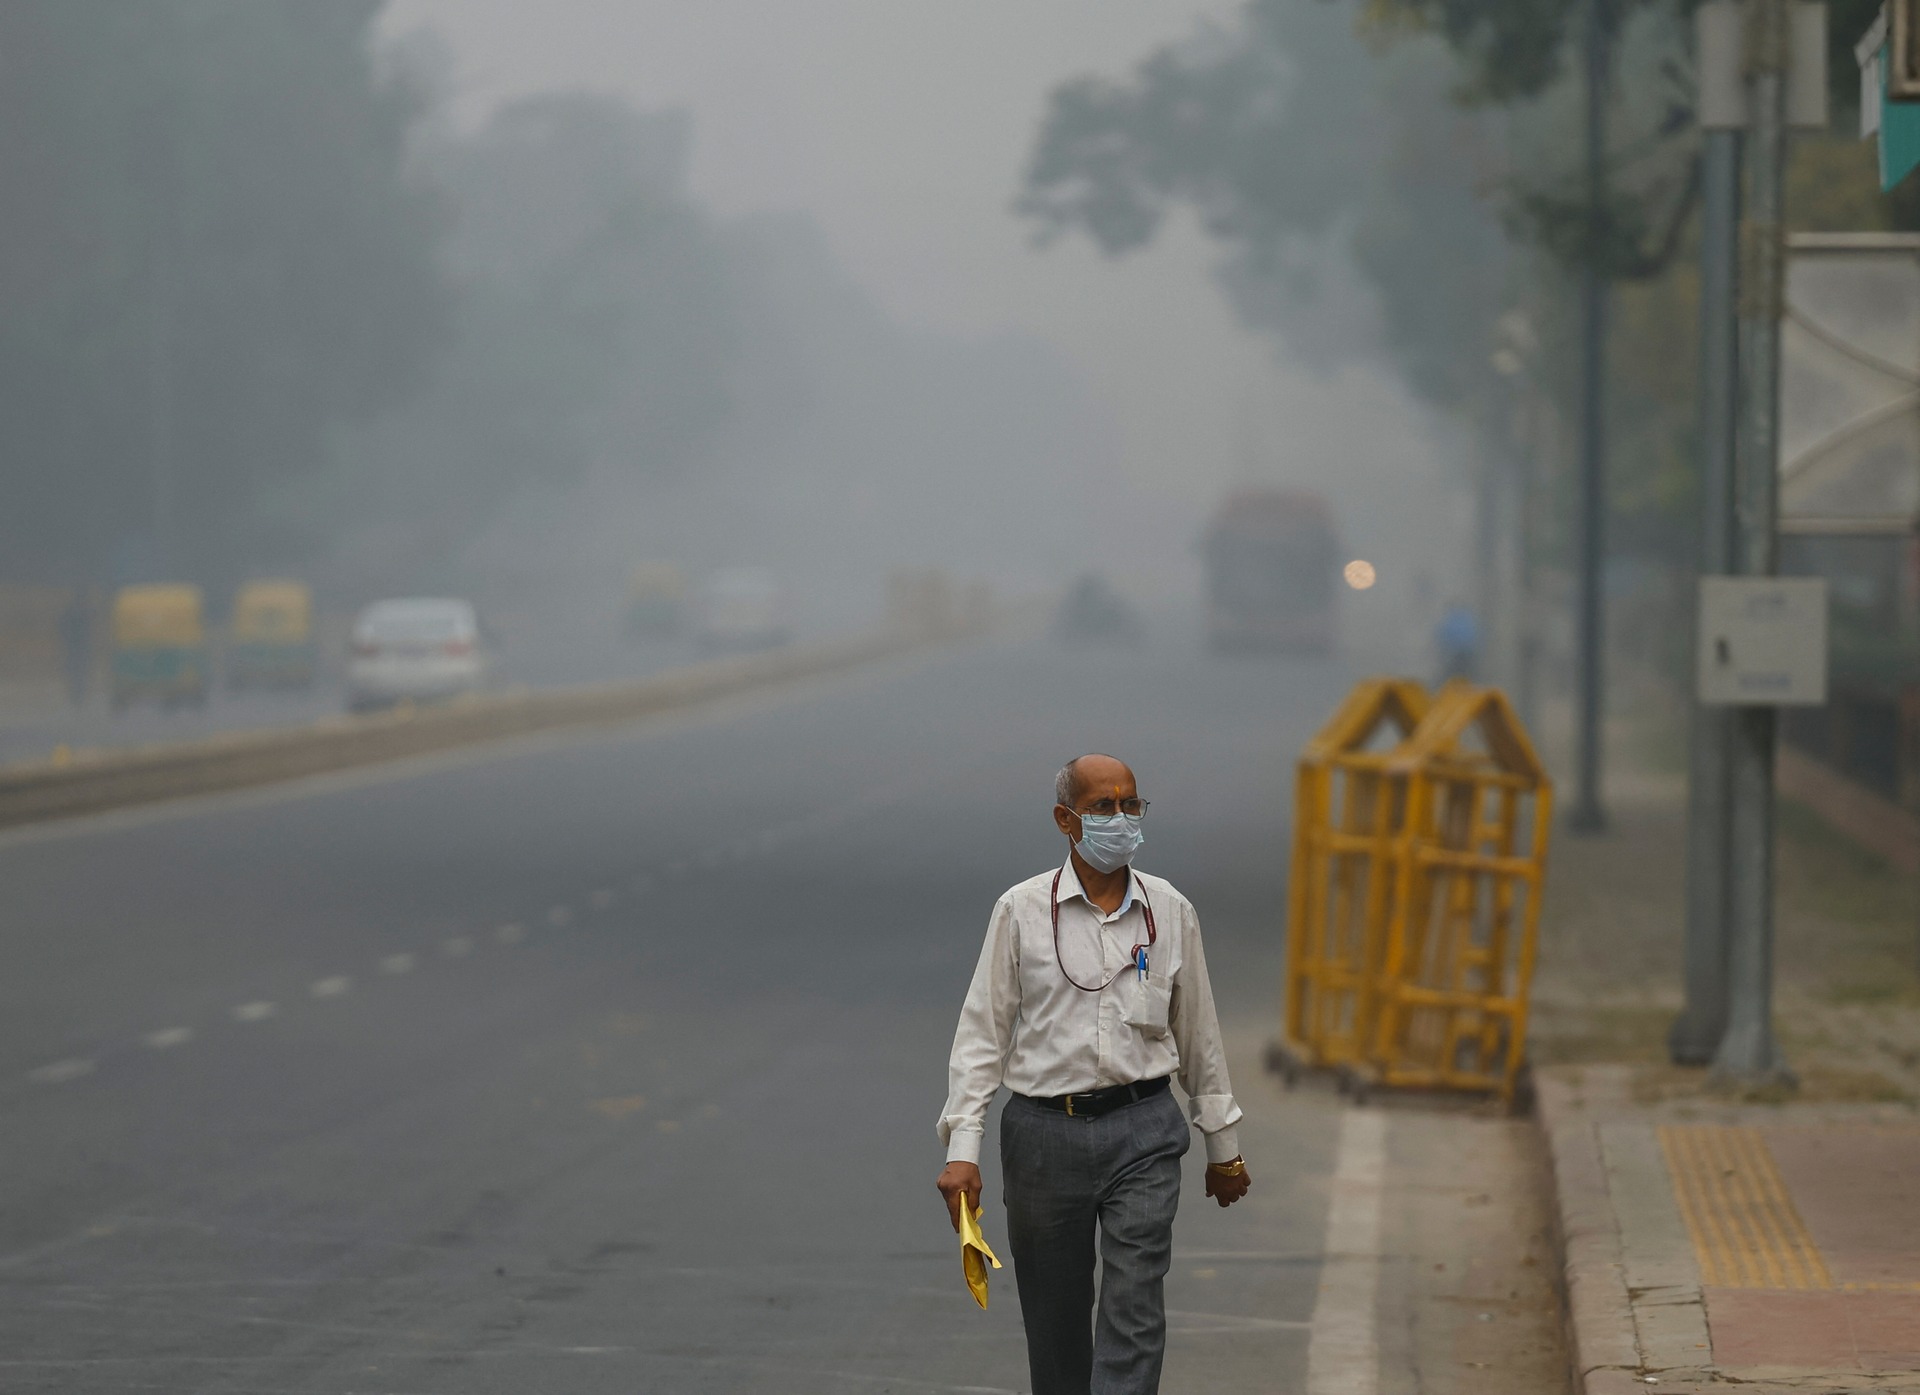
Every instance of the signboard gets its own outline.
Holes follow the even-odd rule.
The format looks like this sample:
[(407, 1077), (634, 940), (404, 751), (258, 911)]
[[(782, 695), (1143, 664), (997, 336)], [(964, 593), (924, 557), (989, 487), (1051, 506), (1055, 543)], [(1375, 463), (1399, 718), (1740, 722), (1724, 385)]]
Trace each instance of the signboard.
[(1912, 233), (1793, 234), (1788, 247), (1785, 320), (1782, 326), (1780, 529), (1785, 534), (1844, 535), (1899, 535), (1920, 528), (1920, 236)]
[[(1913, 75), (1913, 27), (1903, 23), (1900, 48), (1890, 38), (1888, 16), (1884, 10), (1854, 49), (1860, 73), (1860, 133), (1863, 139), (1878, 135), (1878, 163), (1883, 192), (1890, 190), (1920, 165), (1920, 92), (1920, 80)], [(1896, 6), (1913, 4), (1913, 0), (1896, 0)], [(1900, 53), (1909, 55), (1903, 64)]]
[(1884, 68), (1886, 94), (1895, 101), (1906, 102), (1920, 100), (1920, 24), (1916, 24), (1916, 0), (1890, 0), (1881, 11), (1886, 24), (1886, 45), (1880, 60)]
[(1701, 578), (1697, 656), (1698, 699), (1706, 704), (1760, 706), (1818, 706), (1827, 698), (1827, 586), (1823, 578), (1706, 576)]

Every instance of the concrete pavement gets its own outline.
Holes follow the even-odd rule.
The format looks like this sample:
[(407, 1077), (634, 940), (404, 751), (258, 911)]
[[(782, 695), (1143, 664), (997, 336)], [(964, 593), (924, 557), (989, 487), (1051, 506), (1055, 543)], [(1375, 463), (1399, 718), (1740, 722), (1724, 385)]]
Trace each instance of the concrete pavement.
[[(1335, 661), (1218, 662), (1180, 646), (1078, 653), (1010, 641), (643, 724), (0, 837), (8, 971), (0, 986), (0, 1390), (354, 1392), (1024, 1390), (1024, 1359), (1013, 1287), (1002, 1274), (986, 1314), (968, 1300), (933, 1180), (946, 1044), (994, 895), (1060, 855), (1046, 818), (1051, 772), (1067, 756), (1102, 746), (1131, 756), (1156, 802), (1144, 865), (1172, 878), (1200, 905), (1244, 1104), (1255, 1195), (1225, 1213), (1204, 1204), (1195, 1162), (1170, 1285), (1169, 1390), (1545, 1391), (1560, 1370), (1538, 1166), (1524, 1124), (1451, 1112), (1349, 1111), (1326, 1090), (1284, 1091), (1255, 1065), (1272, 1023), (1291, 756), (1351, 677)], [(1004, 1236), (988, 1168), (988, 1238)]]
[(1753, 1391), (1920, 1391), (1920, 1123), (1906, 1105), (1756, 1105), (1722, 1101), (1636, 1101), (1629, 1072), (1619, 1067), (1559, 1067), (1541, 1074), (1540, 1125), (1550, 1144), (1567, 1270), (1572, 1355), (1583, 1391), (1606, 1395), (1637, 1388), (1689, 1392), (1735, 1387)]
[(1580, 1390), (1920, 1391), (1920, 1034), (1913, 1008), (1920, 991), (1913, 960), (1914, 883), (1784, 803), (1778, 843), (1776, 1028), (1800, 1089), (1745, 1101), (1714, 1092), (1705, 1070), (1668, 1063), (1664, 1036), (1678, 1009), (1685, 836), (1684, 782), (1659, 770), (1655, 753), (1676, 749), (1646, 717), (1618, 732), (1609, 836), (1559, 843), (1547, 892), (1532, 1032), (1542, 1138), (1550, 1146), (1569, 1304), (1569, 1343)]

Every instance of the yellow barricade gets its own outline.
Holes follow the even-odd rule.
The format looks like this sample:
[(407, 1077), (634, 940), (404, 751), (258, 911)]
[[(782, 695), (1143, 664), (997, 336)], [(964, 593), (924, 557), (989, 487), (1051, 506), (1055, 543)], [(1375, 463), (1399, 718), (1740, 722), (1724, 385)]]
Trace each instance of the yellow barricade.
[(1429, 702), (1424, 688), (1412, 680), (1373, 679), (1360, 683), (1302, 753), (1298, 765), (1283, 1010), (1284, 1036), (1270, 1049), (1270, 1063), (1292, 1079), (1301, 1067), (1337, 1067), (1360, 1060), (1372, 1036), (1372, 990), (1378, 974), (1394, 880), (1390, 856), (1405, 810), (1405, 781), (1387, 772), (1387, 761), (1424, 716)]
[[(1511, 1103), (1523, 1064), (1529, 988), (1536, 954), (1539, 900), (1551, 825), (1552, 783), (1505, 696), (1496, 690), (1454, 681), (1429, 700), (1417, 684), (1372, 679), (1358, 687), (1302, 756), (1299, 768), (1283, 1036), (1268, 1059), (1291, 1079), (1301, 1065), (1333, 1067), (1360, 1095), (1373, 1085), (1492, 1092)], [(1389, 751), (1376, 748), (1390, 721), (1402, 736)]]
[(1552, 783), (1507, 698), (1495, 689), (1450, 683), (1391, 763), (1407, 779), (1408, 809), (1396, 862), (1397, 886), (1377, 1004), (1376, 1036), (1370, 1062), (1373, 1077), (1385, 1085), (1492, 1091), (1511, 1102), (1524, 1059), (1529, 990), (1536, 957), (1540, 896), (1551, 827)]

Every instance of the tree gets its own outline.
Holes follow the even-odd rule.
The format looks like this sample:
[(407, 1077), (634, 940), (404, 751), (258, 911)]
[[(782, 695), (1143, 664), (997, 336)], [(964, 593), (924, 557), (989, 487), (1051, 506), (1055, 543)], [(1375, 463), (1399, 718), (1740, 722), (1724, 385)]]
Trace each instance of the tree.
[(1341, 6), (1253, 0), (1234, 29), (1209, 28), (1149, 55), (1126, 82), (1080, 77), (1055, 91), (1027, 170), (1019, 205), (1047, 238), (1078, 230), (1115, 256), (1147, 243), (1174, 207), (1191, 207), (1228, 254), (1222, 277), (1238, 309), (1269, 331), (1291, 323), (1294, 349), (1312, 355), (1362, 347), (1316, 314), (1319, 287), (1345, 254), (1377, 295), (1382, 320), (1377, 339), (1423, 396), (1453, 405), (1472, 395), (1486, 368), (1490, 329), (1508, 295), (1514, 262), (1499, 210), (1487, 197), (1504, 174), (1504, 134), (1489, 115), (1450, 102), (1459, 72), (1441, 43), (1419, 35), (1371, 52)]
[(0, 175), (11, 217), (0, 247), (0, 417), (8, 427), (0, 468), (0, 543), (7, 572), (97, 579), (139, 571), (230, 570), (264, 545), (249, 533), (256, 503), (267, 484), (323, 469), (332, 430), (386, 408), (409, 393), (444, 339), (450, 292), (434, 260), (440, 220), (435, 196), (405, 175), (405, 143), (421, 99), (402, 74), (380, 71), (369, 45), (378, 0), (153, 0), (139, 5), (75, 5), (66, 0), (16, 0), (0, 9)]
[(687, 125), (678, 114), (640, 114), (610, 98), (558, 93), (503, 106), (479, 131), (430, 151), (424, 159), (451, 211), (444, 261), (459, 292), (450, 350), (410, 400), (340, 439), (340, 474), (298, 492), (282, 507), (320, 513), (344, 529), (386, 524), (385, 566), (432, 569), (447, 566), (463, 542), (521, 490), (574, 485), (596, 463), (661, 478), (686, 467), (696, 446), (727, 417), (737, 340), (734, 274), (720, 229), (692, 203), (686, 189)]

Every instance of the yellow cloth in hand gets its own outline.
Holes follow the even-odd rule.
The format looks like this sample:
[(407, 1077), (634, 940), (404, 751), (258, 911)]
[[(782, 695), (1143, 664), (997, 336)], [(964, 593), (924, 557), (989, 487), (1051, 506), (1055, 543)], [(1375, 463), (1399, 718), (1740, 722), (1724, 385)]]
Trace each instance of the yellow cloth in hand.
[(978, 1223), (982, 1210), (969, 1207), (969, 1198), (963, 1194), (960, 1210), (960, 1233), (964, 1275), (968, 1286), (980, 1307), (984, 1309), (988, 1306), (988, 1266), (998, 1270), (1002, 1265), (984, 1239)]

